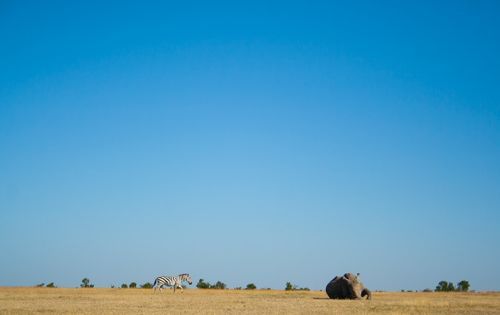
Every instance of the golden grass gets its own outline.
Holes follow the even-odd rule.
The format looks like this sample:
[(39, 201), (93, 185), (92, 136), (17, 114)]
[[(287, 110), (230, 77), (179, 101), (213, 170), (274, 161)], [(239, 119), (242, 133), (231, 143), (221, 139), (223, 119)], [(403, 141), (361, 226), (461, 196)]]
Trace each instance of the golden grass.
[(500, 314), (500, 293), (374, 293), (372, 301), (351, 301), (329, 300), (324, 292), (315, 291), (307, 292), (290, 292), (271, 290), (238, 291), (234, 290), (207, 290), (187, 289), (182, 293), (169, 290), (154, 294), (152, 290), (146, 289), (77, 289), (21, 288), (1, 287), (0, 292), (0, 314), (38, 314), (42, 313), (71, 314), (176, 314), (196, 313), (207, 314)]

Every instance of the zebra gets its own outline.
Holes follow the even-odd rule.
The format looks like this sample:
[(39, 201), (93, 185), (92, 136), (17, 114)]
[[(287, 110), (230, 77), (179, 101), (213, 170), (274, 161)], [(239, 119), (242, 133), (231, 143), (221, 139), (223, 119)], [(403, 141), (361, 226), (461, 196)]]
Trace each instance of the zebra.
[(176, 288), (180, 288), (182, 293), (183, 292), (182, 283), (184, 281), (188, 282), (190, 286), (192, 283), (192, 279), (190, 275), (185, 273), (177, 276), (158, 276), (155, 280), (153, 286), (154, 291), (155, 293), (157, 289), (159, 289), (161, 293), (163, 285), (164, 286), (168, 286), (173, 287), (175, 293)]

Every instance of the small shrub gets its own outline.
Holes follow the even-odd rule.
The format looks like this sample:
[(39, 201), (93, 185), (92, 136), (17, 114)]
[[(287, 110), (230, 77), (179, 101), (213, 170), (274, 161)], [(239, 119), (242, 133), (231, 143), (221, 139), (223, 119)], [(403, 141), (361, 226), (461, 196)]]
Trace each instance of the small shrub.
[(251, 283), (249, 284), (247, 284), (246, 289), (247, 290), (255, 290), (257, 288), (255, 284)]
[(151, 283), (148, 282), (144, 283), (142, 286), (141, 284), (141, 288), (145, 289), (149, 289), (153, 287)]
[(51, 288), (56, 288), (55, 284), (53, 283), (55, 282), (52, 282), (48, 284), (47, 283), (46, 287)]
[(132, 282), (129, 284), (129, 288), (136, 288), (137, 286), (138, 285), (134, 282)]
[(200, 289), (226, 289), (227, 287), (228, 286), (224, 283), (220, 281), (218, 281), (213, 285), (208, 282), (206, 282), (202, 279), (200, 279), (197, 284), (196, 287)]
[(197, 284), (196, 287), (200, 289), (209, 289), (210, 287), (210, 283), (206, 282), (202, 279), (200, 279)]
[(224, 283), (220, 281), (217, 281), (215, 285), (211, 286), (210, 287), (210, 288), (215, 289), (226, 289), (227, 285)]
[(121, 288), (128, 288), (128, 285), (124, 283), (124, 284), (121, 285)]

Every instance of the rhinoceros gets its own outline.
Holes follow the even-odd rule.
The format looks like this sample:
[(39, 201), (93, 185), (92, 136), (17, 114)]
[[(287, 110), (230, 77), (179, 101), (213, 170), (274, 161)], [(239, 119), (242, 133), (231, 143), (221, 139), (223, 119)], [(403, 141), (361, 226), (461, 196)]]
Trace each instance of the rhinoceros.
[(359, 274), (355, 275), (351, 273), (347, 273), (339, 277), (337, 276), (328, 283), (326, 287), (326, 292), (330, 299), (361, 299), (365, 297), (370, 300), (371, 298), (371, 293), (369, 289), (365, 288), (363, 284), (358, 280)]

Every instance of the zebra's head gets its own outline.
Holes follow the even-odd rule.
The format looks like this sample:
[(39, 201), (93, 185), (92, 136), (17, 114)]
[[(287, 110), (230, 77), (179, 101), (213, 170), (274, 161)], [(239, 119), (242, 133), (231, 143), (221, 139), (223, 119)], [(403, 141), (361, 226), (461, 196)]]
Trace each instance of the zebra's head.
[(190, 286), (192, 283), (192, 279), (190, 275), (188, 274), (183, 274), (179, 275), (179, 276), (182, 281), (185, 281), (189, 283)]

